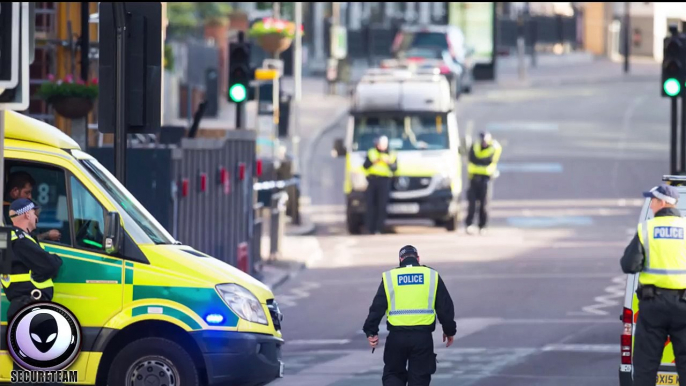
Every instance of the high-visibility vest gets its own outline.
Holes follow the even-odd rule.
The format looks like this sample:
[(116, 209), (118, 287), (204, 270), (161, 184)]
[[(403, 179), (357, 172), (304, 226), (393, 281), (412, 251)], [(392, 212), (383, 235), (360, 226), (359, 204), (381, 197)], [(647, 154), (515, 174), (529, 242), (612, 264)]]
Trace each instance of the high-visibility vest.
[(493, 157), (489, 165), (478, 165), (471, 162), (468, 165), (468, 174), (473, 175), (479, 175), (492, 176), (495, 172), (497, 168), (497, 163), (502, 152), (502, 148), (496, 140), (489, 147), (482, 149), (480, 141), (473, 145), (473, 150), (477, 159), (485, 159), (491, 157)]
[[(375, 148), (370, 148), (367, 155), (372, 164), (366, 171), (367, 175), (370, 175), (386, 177), (392, 177), (393, 173), (390, 167), (390, 165), (394, 163), (396, 159), (396, 155), (393, 153), (386, 154), (382, 153)], [(374, 164), (374, 162), (384, 156), (388, 156), (388, 162), (383, 161), (379, 163)]]
[(654, 218), (638, 224), (638, 237), (645, 250), (645, 262), (643, 270), (639, 273), (639, 282), (644, 285), (649, 285), (669, 289), (686, 289), (686, 219), (674, 216), (666, 216)]
[[(44, 289), (49, 288), (54, 286), (52, 279), (47, 280), (42, 282), (38, 282), (33, 280), (31, 270), (27, 273), (21, 274), (0, 275), (0, 281), (3, 287), (7, 288), (13, 283), (26, 282), (30, 282), (38, 289)], [(19, 238), (13, 229), (11, 232), (11, 241), (17, 240)], [(23, 237), (39, 245), (32, 237), (27, 234)]]
[(438, 273), (431, 268), (419, 266), (407, 266), (384, 272), (383, 279), (388, 305), (386, 314), (388, 322), (394, 326), (411, 326), (430, 325), (435, 322), (435, 300), (438, 284)]

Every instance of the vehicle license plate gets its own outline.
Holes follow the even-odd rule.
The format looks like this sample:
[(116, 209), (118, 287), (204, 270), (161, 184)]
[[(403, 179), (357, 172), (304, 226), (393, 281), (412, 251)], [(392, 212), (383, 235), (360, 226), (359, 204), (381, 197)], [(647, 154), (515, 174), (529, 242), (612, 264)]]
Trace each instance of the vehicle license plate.
[(657, 378), (657, 385), (679, 385), (678, 375), (676, 374), (664, 373), (658, 373)]
[(399, 214), (414, 214), (419, 212), (419, 204), (415, 203), (395, 203), (393, 204), (388, 204), (387, 209), (388, 213)]

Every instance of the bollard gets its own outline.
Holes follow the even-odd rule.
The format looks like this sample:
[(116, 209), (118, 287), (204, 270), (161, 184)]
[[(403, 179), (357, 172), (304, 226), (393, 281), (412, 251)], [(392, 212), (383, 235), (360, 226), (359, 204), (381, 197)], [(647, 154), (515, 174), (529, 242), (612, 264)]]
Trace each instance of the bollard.
[(270, 260), (278, 259), (281, 255), (281, 243), (285, 228), (285, 216), (286, 202), (289, 196), (283, 191), (272, 194), (272, 198), (270, 212)]
[(253, 231), (251, 243), (251, 270), (250, 274), (254, 276), (262, 271), (262, 264), (263, 264), (261, 252), (261, 241), (263, 229), (263, 217), (260, 215), (263, 209), (263, 203), (258, 203), (254, 205), (253, 227)]

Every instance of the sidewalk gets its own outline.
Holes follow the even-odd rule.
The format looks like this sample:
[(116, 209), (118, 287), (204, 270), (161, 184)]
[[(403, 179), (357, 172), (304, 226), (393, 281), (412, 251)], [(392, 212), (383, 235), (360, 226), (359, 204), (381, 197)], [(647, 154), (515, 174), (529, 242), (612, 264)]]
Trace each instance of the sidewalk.
[(546, 87), (560, 85), (576, 84), (630, 82), (635, 81), (641, 82), (646, 81), (652, 81), (659, 82), (660, 76), (660, 63), (640, 58), (630, 58), (629, 74), (624, 73), (622, 61), (615, 61), (602, 57), (596, 57), (590, 62), (577, 62), (573, 60), (562, 64), (540, 65), (536, 67), (526, 67), (525, 79), (520, 79), (517, 67), (501, 68), (499, 65), (496, 82), (480, 82), (476, 84), (475, 89), (484, 88), (488, 89), (501, 88), (513, 88)]

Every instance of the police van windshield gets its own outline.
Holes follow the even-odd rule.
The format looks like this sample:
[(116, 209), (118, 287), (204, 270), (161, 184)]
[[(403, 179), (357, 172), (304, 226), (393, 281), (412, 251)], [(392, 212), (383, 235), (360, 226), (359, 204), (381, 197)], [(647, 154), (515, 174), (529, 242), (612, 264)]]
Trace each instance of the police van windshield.
[(383, 134), (389, 138), (389, 148), (395, 151), (440, 150), (449, 149), (450, 145), (446, 122), (448, 114), (424, 113), (414, 114), (368, 114), (358, 115), (354, 117), (353, 151), (367, 151), (374, 146), (374, 140)]
[(174, 239), (134, 197), (111, 174), (101, 164), (94, 160), (81, 160), (82, 164), (90, 171), (92, 175), (108, 193), (145, 233), (155, 244), (179, 244)]

